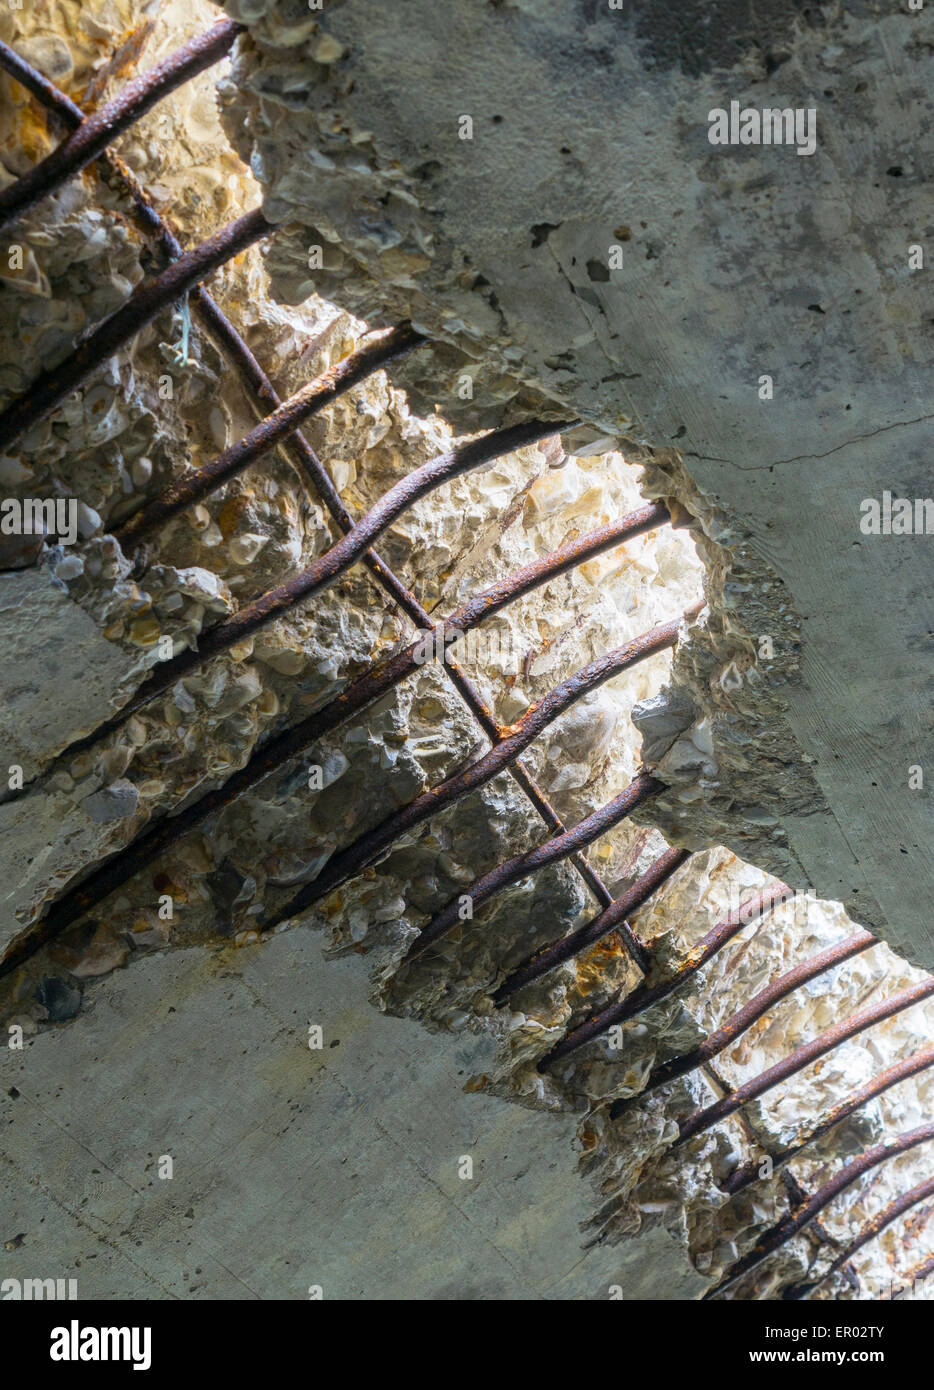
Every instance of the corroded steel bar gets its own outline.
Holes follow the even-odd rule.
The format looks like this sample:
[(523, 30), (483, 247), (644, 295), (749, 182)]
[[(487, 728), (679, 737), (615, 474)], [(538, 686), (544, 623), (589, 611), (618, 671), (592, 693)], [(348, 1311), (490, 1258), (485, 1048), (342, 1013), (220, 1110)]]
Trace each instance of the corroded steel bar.
[(265, 417), (244, 436), (204, 466), (176, 479), (162, 495), (148, 502), (127, 520), (114, 528), (114, 534), (128, 553), (152, 530), (235, 477), (304, 422), (370, 375), (393, 360), (427, 341), (407, 323), (383, 332), (375, 341), (368, 342), (305, 386)]
[[(773, 1172), (803, 1151), (805, 1147), (829, 1133), (835, 1126), (873, 1099), (898, 1083), (924, 1071), (934, 1064), (934, 1045), (910, 1056), (882, 1071), (836, 1106), (814, 1127), (791, 1146), (770, 1156), (771, 1168)], [(731, 1196), (759, 1180), (760, 1160), (754, 1159), (736, 1169), (732, 1175), (721, 1184), (722, 1190)]]
[[(0, 964), (0, 976), (22, 963), (67, 927), (205, 819), (223, 808), (319, 739), (383, 696), (416, 669), (420, 640), (396, 655), (371, 667), (320, 709), (257, 749), (250, 760), (222, 784), (151, 827), (55, 902), (29, 933), (22, 936)], [(465, 632), (518, 597), (626, 538), (642, 529), (645, 513), (634, 513), (554, 551), (494, 585), (449, 615), (444, 631)], [(388, 571), (407, 611), (428, 632), (432, 621), (416, 598)], [(468, 703), (472, 695), (478, 705), (477, 720), (494, 741), (505, 734), (465, 677)], [(562, 822), (542, 795), (543, 817), (551, 830), (564, 834)], [(348, 528), (354, 527), (338, 495), (335, 519)], [(594, 875), (597, 893), (611, 899), (599, 876)], [(542, 794), (526, 773), (532, 792), (519, 781), (527, 795)], [(438, 644), (450, 664), (450, 652)], [(328, 488), (335, 487), (325, 473)]]
[(502, 1005), (511, 995), (607, 936), (650, 898), (658, 889), (690, 856), (690, 852), (680, 848), (669, 848), (617, 899), (599, 915), (561, 940), (540, 950), (511, 972), (493, 995), (494, 1004)]
[[(324, 736), (382, 696), (417, 669), (420, 639), (392, 658), (374, 665), (354, 680), (332, 701), (256, 750), (247, 763), (224, 782), (178, 812), (157, 822), (56, 901), (32, 930), (19, 938), (0, 964), (0, 976), (21, 963), (207, 817), (214, 814)], [(500, 581), (453, 612), (443, 629), (461, 634), (514, 599), (642, 530), (645, 509), (581, 537), (514, 573), (507, 581)], [(564, 826), (527, 772), (522, 782), (523, 767), (514, 763), (509, 767), (553, 832), (564, 833)], [(389, 570), (389, 590), (424, 631), (431, 629), (431, 618)], [(467, 703), (474, 699), (478, 721), (494, 742), (505, 734), (464, 676)], [(345, 530), (354, 525), (335, 491), (336, 505), (322, 488), (325, 501)], [(611, 897), (597, 874), (593, 873), (593, 892), (611, 902)], [(450, 672), (461, 674), (443, 644), (439, 644)], [(328, 490), (334, 486), (324, 473)], [(581, 855), (584, 868), (591, 868)]]
[(934, 1138), (934, 1124), (930, 1123), (867, 1149), (844, 1166), (836, 1175), (764, 1233), (747, 1254), (734, 1263), (716, 1286), (702, 1297), (709, 1300), (754, 1268), (814, 1220), (825, 1207), (857, 1179), (882, 1163)]
[(187, 650), (158, 666), (119, 716), (121, 720), (175, 683), (178, 679), (287, 612), (292, 607), (334, 582), (361, 557), (373, 541), (413, 504), (449, 480), (561, 429), (552, 422), (533, 421), (494, 431), (458, 447), (421, 466), (392, 486), (355, 526), (305, 570), (241, 608), (237, 614), (200, 634), (198, 651)]
[(928, 1198), (934, 1196), (934, 1176), (918, 1184), (891, 1202), (866, 1222), (857, 1235), (817, 1279), (799, 1283), (784, 1290), (783, 1299), (794, 1300), (806, 1297), (846, 1264), (861, 1248), (871, 1241), (902, 1215)]
[(521, 752), (564, 712), (585, 695), (654, 654), (675, 645), (681, 618), (661, 625), (588, 664), (532, 706), (504, 734), (486, 754), (429, 789), (367, 831), (342, 850), (334, 854), (314, 880), (302, 888), (288, 904), (286, 915), (290, 917), (309, 907), (372, 862), (397, 839), (443, 809), (480, 788), (508, 767)]
[(43, 198), (53, 193), (99, 155), (111, 143), (162, 99), (187, 81), (223, 59), (244, 27), (230, 20), (222, 20), (190, 41), (152, 69), (130, 81), (114, 99), (86, 118), (74, 132), (25, 175), (0, 193), (0, 226), (27, 210)]
[(695, 1069), (729, 1047), (754, 1023), (780, 1001), (814, 978), (876, 944), (875, 938), (861, 930), (828, 948), (795, 967), (758, 993), (741, 1009), (734, 1014), (698, 1047), (655, 1068), (650, 1075), (644, 1089), (636, 1095), (614, 1102), (610, 1110), (610, 1118), (616, 1118), (657, 1088)]
[(790, 1055), (758, 1076), (737, 1087), (727, 1096), (686, 1118), (680, 1124), (678, 1144), (686, 1142), (752, 1100), (756, 1099), (854, 1036), (934, 995), (934, 978), (929, 978), (871, 1006), (867, 1006), (822, 1032), (818, 1037), (794, 1050)]
[[(408, 950), (405, 959), (410, 960), (420, 955), (459, 922), (462, 898), (470, 898), (472, 912), (511, 884), (569, 857), (575, 851), (585, 848), (603, 833), (612, 828), (662, 789), (663, 784), (649, 774), (639, 774), (622, 793), (570, 830), (522, 854), (512, 857), (475, 881), (466, 892), (453, 899), (430, 920)], [(278, 913), (273, 921), (265, 925), (270, 928), (290, 915), (287, 909)]]
[(62, 363), (40, 374), (24, 395), (13, 401), (0, 415), (0, 449), (7, 450), (25, 433), (49, 414), (99, 366), (165, 309), (228, 260), (273, 230), (258, 210), (244, 215), (172, 263), (162, 274), (138, 287), (119, 309), (95, 328)]
[[(552, 834), (564, 834), (568, 829), (520, 759), (510, 766), (508, 772), (524, 792)], [(606, 905), (612, 900), (612, 896), (602, 879), (581, 851), (575, 851), (571, 858), (572, 863), (599, 903)], [(647, 958), (644, 948), (631, 932), (625, 942), (635, 962), (643, 969), (647, 968)], [(447, 669), (451, 670), (451, 664), (448, 660)]]
[(545, 1070), (552, 1064), (608, 1030), (646, 1010), (678, 989), (746, 926), (770, 913), (794, 895), (794, 890), (779, 883), (770, 886), (740, 905), (738, 909), (704, 935), (669, 977), (652, 986), (643, 982), (623, 999), (592, 1015), (566, 1035), (538, 1064), (539, 1070)]
[(0, 40), (0, 67), (24, 86), (45, 106), (74, 128), (81, 124), (86, 114), (60, 90), (5, 43)]
[[(258, 361), (202, 285), (191, 290), (191, 302), (205, 330), (240, 373), (260, 404), (276, 410), (282, 402)], [(667, 509), (657, 501), (617, 523), (605, 527), (603, 540), (592, 532), (587, 554), (573, 555), (575, 542), (564, 548), (565, 560), (539, 579), (535, 564), (528, 567), (529, 589), (580, 561), (669, 520)], [(143, 232), (156, 234), (169, 260), (184, 255), (180, 243), (146, 196), (135, 176), (111, 151), (104, 151), (100, 159), (120, 190), (131, 197)], [(74, 130), (86, 116), (75, 103), (0, 41), (0, 65), (21, 82), (36, 98)], [(296, 453), (300, 466), (316, 488), (332, 516), (346, 533), (354, 526), (331, 479), (299, 430), (279, 446)], [(429, 615), (380, 557), (370, 549), (362, 559), (381, 584), (419, 628), (427, 629), (432, 624)], [(491, 712), (450, 652), (444, 654), (444, 668), (480, 725), (492, 740), (502, 733)], [(564, 833), (564, 824), (522, 763), (519, 759), (508, 770), (553, 833)], [(598, 901), (607, 907), (613, 897), (584, 855), (576, 851), (571, 860)], [(648, 957), (635, 937), (621, 928), (631, 955), (643, 969), (648, 969)], [(492, 593), (488, 595), (486, 616), (500, 606)], [(108, 869), (123, 857), (121, 853), (103, 867)], [(175, 826), (169, 842), (183, 832)], [(469, 618), (464, 612), (459, 625), (464, 628)], [(513, 598), (529, 590), (517, 588)], [(85, 880), (80, 889), (88, 887), (91, 880)], [(155, 847), (145, 862), (159, 851)], [(28, 953), (39, 948), (39, 940)]]
[[(445, 640), (453, 640), (459, 630), (468, 628), (500, 611), (503, 607), (584, 562), (622, 543), (661, 526), (671, 519), (667, 509), (662, 503), (654, 502), (572, 541), (497, 582), (461, 606), (445, 623)], [(689, 612), (696, 615), (700, 608), (692, 607)]]

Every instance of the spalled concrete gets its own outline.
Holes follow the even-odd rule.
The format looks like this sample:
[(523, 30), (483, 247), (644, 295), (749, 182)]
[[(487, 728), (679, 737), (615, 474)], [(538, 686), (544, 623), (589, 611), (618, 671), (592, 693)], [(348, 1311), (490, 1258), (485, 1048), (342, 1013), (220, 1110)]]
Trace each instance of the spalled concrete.
[[(623, 787), (639, 764), (632, 706), (649, 712), (645, 755), (670, 783), (651, 813), (670, 840), (705, 848), (669, 880), (634, 925), (663, 973), (769, 873), (843, 899), (856, 918), (897, 937), (860, 842), (874, 831), (849, 816), (862, 648), (823, 769), (799, 661), (850, 650), (828, 623), (827, 575), (845, 551), (843, 480), (869, 458), (847, 421), (882, 451), (911, 430), (895, 396), (906, 371), (917, 388), (917, 270), (885, 276), (898, 247), (877, 250), (870, 310), (848, 329), (859, 230), (888, 215), (858, 181), (840, 132), (872, 114), (876, 138), (896, 139), (888, 77), (872, 82), (883, 51), (902, 94), (925, 53), (915, 16), (778, 3), (759, 17), (742, 6), (467, 4), (440, 18), (418, 2), (398, 15), (356, 0), (315, 12), (302, 0), (230, 0), (251, 27), (219, 89), (228, 136), (251, 163), (254, 183), (220, 135), (211, 75), (164, 103), (120, 147), (190, 242), (259, 197), (287, 227), (211, 283), (285, 395), (353, 348), (362, 328), (343, 313), (424, 321), (433, 342), (391, 376), (413, 403), (376, 377), (309, 425), (309, 435), (355, 515), (459, 432), (572, 402), (587, 422), (426, 499), (380, 540), (381, 552), (437, 613), (531, 558), (657, 494), (677, 524), (600, 558), (485, 624), (469, 670), (505, 722), (584, 662), (684, 607), (700, 581), (685, 522), (705, 562), (708, 605), (676, 647), (577, 705), (527, 751), (528, 766), (571, 825)], [(473, 720), (439, 670), (427, 669), (324, 741), (290, 763), (167, 851), (5, 979), (0, 1017), (6, 1209), (0, 1277), (78, 1277), (81, 1297), (398, 1298), (698, 1298), (788, 1205), (780, 1175), (728, 1200), (720, 1183), (744, 1157), (772, 1150), (931, 1031), (923, 1006), (888, 1021), (683, 1150), (670, 1150), (679, 1116), (763, 1071), (856, 1006), (890, 994), (915, 976), (882, 944), (775, 1007), (706, 1070), (608, 1120), (608, 1103), (638, 1094), (655, 1065), (698, 1042), (781, 971), (853, 929), (839, 905), (807, 900), (750, 927), (677, 995), (543, 1075), (535, 1064), (573, 1022), (633, 987), (640, 973), (613, 936), (499, 1010), (489, 993), (532, 948), (580, 924), (594, 909), (570, 864), (519, 884), (412, 969), (399, 962), (418, 925), (489, 866), (544, 834), (525, 797), (506, 775), (430, 822), (280, 935), (254, 941), (259, 921), (362, 830), (483, 750)], [(193, 643), (204, 625), (321, 553), (334, 532), (289, 459), (270, 458), (172, 528), (133, 576), (108, 538), (88, 539), (36, 601), (5, 618), (20, 658), (4, 682), (11, 746), (34, 782), (5, 802), (8, 938), (47, 900), (161, 815), (228, 777), (264, 738), (313, 709), (408, 631), (360, 570), (91, 749), (55, 760), (143, 670), (162, 635)], [(0, 481), (23, 492), (77, 493), (105, 526), (252, 422), (241, 385), (193, 326), (168, 315), (42, 431), (36, 474), (0, 460)], [(16, 282), (0, 385), (14, 393), (151, 268), (146, 252), (90, 176), (36, 214), (28, 278)], [(923, 1150), (840, 1199), (824, 1223), (735, 1290), (737, 1298), (770, 1298), (824, 1264), (863, 1222), (923, 1173)], [(737, 102), (802, 101), (819, 116), (815, 154), (710, 146), (706, 110)], [(812, 1190), (840, 1157), (931, 1112), (927, 1074), (872, 1106), (793, 1164), (794, 1177)], [(86, 41), (48, 0), (0, 29), (85, 92)], [(827, 1297), (862, 1297), (927, 1241), (928, 1213), (878, 1240)], [(657, 830), (626, 822), (588, 852), (615, 895), (663, 848)], [(215, 17), (207, 5), (162, 5), (158, 52)], [(33, 119), (18, 106), (4, 129), (9, 172), (35, 158)], [(904, 221), (920, 220), (915, 167), (905, 150), (883, 177), (905, 194)], [(829, 476), (826, 511), (800, 523), (787, 478), (821, 499)], [(840, 526), (814, 564), (820, 585), (801, 570), (828, 515)], [(62, 687), (49, 698), (47, 656), (23, 623), (36, 612)], [(832, 82), (845, 110), (832, 145), (823, 137)], [(846, 372), (869, 397), (840, 425)], [(886, 744), (858, 725), (883, 762), (904, 745), (904, 723)], [(151, 9), (121, 0), (113, 19), (128, 23)], [(151, 390), (171, 363), (170, 405)], [(847, 593), (865, 609), (865, 567)]]
[[(444, 404), (486, 422), (529, 391), (571, 402), (600, 430), (680, 450), (699, 491), (728, 517), (762, 565), (785, 586), (766, 633), (778, 648), (791, 633), (801, 641), (801, 677), (786, 690), (790, 758), (811, 767), (825, 803), (782, 820), (794, 857), (820, 896), (841, 899), (917, 963), (934, 966), (930, 791), (909, 784), (930, 759), (931, 621), (929, 586), (931, 537), (863, 534), (860, 503), (883, 493), (920, 498), (930, 491), (930, 269), (930, 193), (923, 157), (931, 115), (932, 12), (868, 0), (852, 4), (606, 4), (584, 1), (388, 5), (358, 0), (304, 17), (288, 4), (230, 0), (226, 8), (254, 26), (234, 73), (246, 95), (232, 105), (273, 217), (305, 223), (301, 246), (320, 238), (328, 249), (315, 286), (375, 315), (409, 310), (442, 335), (476, 380), (473, 399), (458, 406), (456, 366), (435, 386)], [(709, 113), (737, 104), (814, 111), (817, 148), (710, 144)]]

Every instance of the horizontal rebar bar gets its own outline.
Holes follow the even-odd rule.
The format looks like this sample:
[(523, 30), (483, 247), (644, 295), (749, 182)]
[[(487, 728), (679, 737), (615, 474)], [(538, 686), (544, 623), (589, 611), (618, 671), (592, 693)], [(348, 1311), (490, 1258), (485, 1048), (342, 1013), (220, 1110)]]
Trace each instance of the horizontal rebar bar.
[(69, 179), (100, 155), (109, 145), (162, 99), (195, 76), (222, 59), (229, 51), (243, 26), (230, 20), (221, 20), (204, 33), (195, 37), (153, 68), (130, 81), (114, 99), (83, 120), (77, 130), (27, 173), (0, 193), (0, 227), (58, 189)]
[(0, 414), (0, 450), (7, 450), (24, 434), (47, 416), (99, 366), (166, 308), (224, 263), (273, 230), (260, 211), (252, 211), (239, 218), (169, 265), (162, 274), (138, 287), (117, 311), (101, 323), (57, 366), (44, 372)]
[(400, 515), (425, 496), (456, 477), (566, 427), (535, 420), (497, 430), (459, 446), (414, 470), (394, 484), (350, 530), (306, 569), (252, 601), (231, 617), (201, 633), (197, 651), (187, 650), (162, 663), (138, 689), (128, 708), (135, 711), (194, 669), (254, 633), (331, 584), (356, 563), (370, 546)]
[(540, 949), (511, 972), (491, 997), (498, 1007), (518, 991), (607, 936), (648, 900), (658, 889), (690, 856), (690, 852), (680, 848), (669, 848), (661, 854), (631, 886), (604, 911), (559, 941)]
[(816, 1038), (794, 1050), (791, 1054), (762, 1073), (732, 1090), (729, 1095), (687, 1117), (680, 1122), (677, 1144), (681, 1144), (709, 1128), (752, 1100), (756, 1099), (861, 1032), (902, 1012), (934, 994), (934, 977), (906, 988), (889, 998), (863, 1008), (820, 1033)]
[(484, 785), (508, 767), (534, 739), (584, 696), (655, 654), (673, 646), (677, 639), (681, 618), (656, 627), (591, 662), (530, 706), (522, 717), (510, 726), (485, 754), (413, 799), (333, 855), (312, 883), (306, 884), (289, 904), (289, 917), (303, 911), (370, 864), (401, 836)]
[(610, 1109), (610, 1118), (616, 1118), (638, 1103), (649, 1093), (697, 1068), (729, 1047), (754, 1023), (780, 1001), (811, 980), (876, 944), (876, 939), (867, 932), (861, 931), (829, 947), (787, 972), (757, 994), (696, 1048), (653, 1069), (642, 1091), (633, 1096), (615, 1101)]
[(792, 1300), (805, 1298), (840, 1269), (864, 1246), (875, 1238), (902, 1215), (930, 1197), (934, 1197), (934, 1177), (930, 1177), (894, 1199), (865, 1223), (856, 1236), (817, 1279), (799, 1282), (783, 1291), (783, 1299)]
[(146, 503), (127, 520), (117, 525), (112, 532), (128, 554), (148, 533), (234, 478), (307, 420), (366, 378), (392, 361), (425, 343), (426, 339), (407, 323), (381, 333), (307, 384), (261, 420), (239, 440), (202, 467), (179, 477), (159, 496)]
[[(835, 1126), (896, 1084), (922, 1072), (934, 1065), (934, 1045), (892, 1065), (876, 1075), (829, 1111), (823, 1119), (790, 1146), (769, 1156), (772, 1173), (776, 1171), (814, 1142), (826, 1136)], [(753, 1159), (742, 1165), (720, 1184), (723, 1192), (733, 1195), (759, 1180), (761, 1159)]]
[[(244, 767), (233, 773), (220, 787), (208, 791), (176, 813), (163, 817), (51, 905), (42, 919), (16, 945), (0, 963), (0, 976), (21, 963), (201, 822), (237, 798), (329, 732), (357, 714), (417, 670), (421, 638), (390, 659), (375, 664), (350, 683), (336, 698), (258, 748)], [(641, 532), (651, 524), (662, 524), (668, 513), (655, 507), (638, 511), (576, 539), (513, 573), (465, 603), (446, 620), (443, 631), (463, 634), (485, 618), (573, 567)], [(430, 631), (431, 619), (405, 587), (391, 576), (401, 593), (399, 601), (409, 615)], [(482, 727), (496, 740), (503, 732), (477, 696)], [(554, 812), (546, 819), (550, 829), (564, 831)], [(450, 668), (451, 654), (441, 642), (438, 646)], [(348, 530), (354, 525), (348, 513), (344, 513)], [(336, 511), (344, 511), (338, 497)]]
[(687, 954), (682, 962), (670, 976), (653, 985), (643, 982), (622, 999), (591, 1015), (567, 1034), (538, 1063), (539, 1070), (543, 1070), (613, 1027), (643, 1012), (676, 991), (746, 926), (770, 913), (794, 895), (794, 890), (781, 883), (771, 885), (741, 904), (737, 910), (712, 928)]
[[(603, 833), (611, 829), (641, 805), (662, 790), (663, 783), (643, 772), (637, 776), (622, 793), (573, 828), (528, 851), (510, 858), (479, 878), (463, 893), (457, 896), (431, 918), (409, 949), (404, 959), (408, 961), (418, 956), (460, 922), (463, 898), (470, 899), (471, 913), (513, 883), (571, 856), (574, 851), (584, 849)], [(285, 908), (266, 927), (275, 926), (290, 914)]]
[(837, 1174), (760, 1236), (750, 1251), (733, 1264), (716, 1286), (703, 1295), (704, 1300), (710, 1299), (749, 1272), (807, 1226), (832, 1201), (857, 1179), (882, 1163), (934, 1138), (934, 1123), (929, 1123), (867, 1149), (844, 1166)]

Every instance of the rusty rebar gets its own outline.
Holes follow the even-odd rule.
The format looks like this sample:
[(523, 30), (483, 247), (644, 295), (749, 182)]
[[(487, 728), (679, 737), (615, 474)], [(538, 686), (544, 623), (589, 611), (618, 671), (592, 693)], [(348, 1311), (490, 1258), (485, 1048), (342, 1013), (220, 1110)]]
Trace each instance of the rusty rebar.
[(408, 324), (402, 324), (381, 333), (307, 384), (261, 420), (239, 440), (202, 467), (180, 476), (159, 496), (146, 503), (127, 520), (118, 524), (112, 532), (128, 554), (151, 531), (234, 478), (308, 419), (379, 369), (427, 341)]
[(98, 367), (159, 314), (221, 265), (273, 230), (260, 211), (252, 211), (239, 218), (169, 265), (162, 274), (138, 287), (118, 310), (95, 328), (70, 355), (55, 367), (45, 371), (16, 399), (0, 413), (0, 450), (7, 450), (24, 434), (48, 415)]
[(570, 707), (587, 694), (651, 656), (676, 644), (681, 618), (656, 627), (585, 666), (531, 706), (484, 755), (413, 799), (331, 857), (318, 876), (291, 899), (284, 911), (289, 918), (311, 906), (375, 860), (402, 835), (484, 785), (507, 768), (526, 747)]
[(0, 40), (0, 67), (27, 89), (42, 104), (75, 129), (85, 118), (85, 113), (63, 92), (5, 43)]
[(738, 909), (712, 928), (687, 954), (676, 970), (668, 977), (653, 985), (644, 981), (622, 999), (593, 1014), (573, 1029), (539, 1060), (538, 1069), (543, 1070), (597, 1037), (651, 1007), (676, 991), (746, 926), (770, 913), (794, 895), (794, 891), (780, 882), (769, 886), (741, 904)]
[(708, 1291), (702, 1298), (709, 1299), (720, 1293), (758, 1265), (814, 1220), (825, 1207), (857, 1179), (882, 1163), (934, 1138), (934, 1123), (929, 1123), (867, 1149), (844, 1166), (837, 1174), (760, 1236), (750, 1251), (733, 1264), (714, 1288)]
[(221, 20), (204, 33), (195, 37), (153, 68), (130, 81), (114, 99), (83, 120), (75, 131), (26, 174), (0, 193), (0, 227), (59, 189), (63, 184), (96, 158), (117, 138), (161, 100), (177, 88), (220, 60), (228, 53), (243, 26), (230, 20)]
[(782, 1299), (793, 1300), (805, 1298), (845, 1265), (861, 1248), (874, 1239), (884, 1230), (901, 1216), (930, 1197), (934, 1197), (934, 1176), (915, 1186), (890, 1202), (864, 1224), (856, 1236), (817, 1279), (802, 1281), (784, 1290)]
[(511, 972), (491, 997), (499, 1007), (515, 993), (574, 956), (584, 951), (623, 925), (628, 925), (627, 918), (646, 902), (658, 889), (690, 856), (690, 852), (680, 848), (669, 848), (618, 898), (600, 914), (559, 941), (540, 949)]
[[(460, 915), (464, 898), (470, 899), (471, 913), (513, 883), (569, 857), (574, 852), (585, 848), (602, 834), (611, 829), (636, 809), (662, 790), (663, 784), (653, 776), (643, 773), (637, 776), (622, 793), (573, 828), (541, 845), (507, 860), (476, 880), (467, 891), (454, 898), (432, 917), (410, 947), (404, 959), (408, 961), (420, 955), (462, 920)], [(287, 910), (279, 911), (267, 927), (275, 926), (289, 915)]]
[[(372, 665), (330, 702), (255, 750), (248, 762), (218, 787), (151, 826), (51, 905), (44, 916), (17, 940), (0, 963), (0, 977), (22, 963), (211, 814), (216, 813), (316, 741), (377, 700), (417, 669), (421, 638), (390, 659)], [(465, 603), (444, 622), (443, 632), (461, 635), (513, 601), (607, 549), (642, 532), (650, 522), (661, 525), (667, 514), (663, 509), (645, 508), (585, 535), (532, 562)], [(432, 619), (390, 571), (389, 590), (408, 614), (430, 631)], [(504, 734), (464, 676), (467, 693), (480, 707), (475, 716), (493, 740)], [(531, 799), (537, 792), (545, 806), (543, 818), (551, 831), (563, 834), (564, 826), (527, 774), (532, 791), (522, 786)], [(444, 641), (436, 644), (451, 675), (460, 674)], [(335, 508), (340, 524), (352, 529), (353, 524), (338, 497)], [(612, 900), (598, 875), (595, 894)], [(628, 944), (637, 958), (642, 946), (636, 941)], [(327, 505), (334, 505), (333, 499), (322, 489)], [(513, 763), (508, 770), (514, 774), (522, 767)]]
[[(445, 641), (455, 640), (458, 633), (497, 613), (505, 606), (553, 579), (602, 553), (668, 522), (671, 518), (663, 503), (654, 502), (567, 543), (498, 581), (459, 607), (445, 622)], [(687, 611), (695, 616), (700, 607), (693, 606)]]
[[(277, 409), (282, 402), (252, 352), (201, 285), (191, 291), (191, 299), (200, 320), (216, 345), (232, 362), (255, 395), (258, 404)], [(104, 151), (100, 158), (119, 188), (132, 198), (142, 231), (155, 234), (169, 259), (183, 255), (182, 247), (143, 191), (137, 179), (111, 151)], [(74, 130), (86, 116), (68, 97), (0, 41), (0, 64), (41, 102)], [(345, 532), (353, 528), (352, 520), (330, 478), (299, 430), (279, 446), (293, 451), (331, 514)], [(431, 620), (421, 604), (374, 551), (368, 550), (362, 559), (384, 589), (417, 625), (427, 629)], [(492, 740), (501, 733), (495, 718), (449, 651), (444, 655), (444, 670), (481, 727)], [(564, 823), (519, 759), (508, 770), (552, 833), (564, 833)], [(591, 555), (669, 520), (666, 508), (656, 501), (629, 518), (628, 534), (612, 535), (615, 523), (606, 528), (605, 544), (595, 544)], [(600, 905), (608, 906), (613, 897), (584, 855), (576, 851), (571, 860)], [(634, 936), (626, 940), (631, 954), (643, 970), (648, 969), (648, 957)], [(75, 748), (100, 736), (96, 733)]]
[(118, 717), (120, 721), (177, 682), (183, 676), (254, 633), (337, 580), (401, 514), (438, 487), (471, 470), (565, 427), (535, 420), (497, 430), (459, 446), (414, 470), (392, 486), (352, 529), (304, 570), (246, 605), (231, 617), (201, 633), (197, 651), (187, 650), (161, 664), (142, 685)]
[(787, 996), (816, 977), (876, 944), (876, 939), (867, 932), (861, 931), (828, 948), (795, 967), (758, 993), (696, 1048), (653, 1069), (643, 1090), (635, 1095), (615, 1101), (610, 1109), (610, 1117), (614, 1119), (641, 1101), (647, 1094), (695, 1069), (728, 1048), (756, 1021)]
[[(191, 301), (200, 322), (217, 347), (235, 367), (254, 395), (256, 406), (276, 409), (283, 403), (253, 353), (202, 285), (191, 290)], [(587, 553), (574, 542), (563, 548), (566, 557), (546, 577), (550, 579), (569, 567), (669, 520), (667, 509), (657, 501), (619, 521), (591, 534)], [(168, 259), (180, 258), (184, 249), (153, 206), (135, 176), (110, 150), (99, 157), (119, 190), (131, 197), (142, 232), (156, 235)], [(73, 128), (81, 124), (85, 114), (68, 97), (0, 41), (0, 64), (45, 106)], [(278, 446), (296, 457), (297, 465), (316, 490), (333, 518), (345, 533), (354, 523), (333, 482), (299, 429)], [(432, 623), (427, 611), (372, 548), (361, 557), (380, 585), (419, 628), (428, 629)], [(443, 669), (485, 733), (493, 740), (501, 734), (498, 722), (449, 650), (444, 655)], [(519, 759), (508, 770), (552, 833), (564, 833), (564, 823)], [(597, 901), (607, 907), (613, 897), (583, 854), (577, 852), (571, 860)], [(649, 962), (635, 937), (626, 942), (634, 959), (645, 970)], [(517, 588), (513, 598), (544, 581), (535, 573), (537, 562), (527, 568), (528, 588)], [(488, 591), (486, 617), (501, 605), (493, 591)], [(71, 752), (95, 741), (102, 734), (98, 731), (73, 745)], [(464, 610), (458, 626), (466, 627), (469, 614)]]
[[(872, 1100), (900, 1082), (920, 1073), (934, 1065), (934, 1045), (913, 1054), (883, 1070), (830, 1110), (822, 1120), (787, 1148), (768, 1155), (773, 1173), (799, 1154), (809, 1145), (827, 1135), (833, 1128)], [(724, 1192), (733, 1195), (759, 1180), (761, 1159), (753, 1159), (737, 1168), (720, 1186)]]
[(732, 1090), (729, 1095), (687, 1117), (680, 1122), (678, 1144), (682, 1144), (807, 1067), (816, 1060), (863, 1031), (904, 1011), (934, 994), (934, 977), (901, 990), (890, 998), (863, 1008), (819, 1034), (816, 1038), (794, 1050), (791, 1054), (762, 1073)]

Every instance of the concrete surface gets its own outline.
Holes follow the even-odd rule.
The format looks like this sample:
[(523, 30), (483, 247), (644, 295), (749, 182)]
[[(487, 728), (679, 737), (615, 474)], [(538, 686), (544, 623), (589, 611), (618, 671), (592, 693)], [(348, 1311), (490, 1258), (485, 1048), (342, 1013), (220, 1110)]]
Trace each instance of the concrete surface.
[[(148, 959), (103, 981), (78, 1020), (33, 1038), (22, 1052), (2, 1051), (3, 1230), (0, 1234), (0, 1278), (78, 1278), (78, 1298), (306, 1299), (315, 1284), (326, 1299), (608, 1299), (615, 1283), (627, 1298), (696, 1298), (706, 1285), (663, 1229), (619, 1247), (584, 1250), (579, 1224), (593, 1213), (588, 1184), (577, 1175), (573, 1118), (542, 1115), (462, 1088), (483, 1067), (485, 1042), (471, 1036), (429, 1035), (420, 1025), (379, 1014), (366, 1000), (366, 965), (357, 956), (324, 962), (314, 933), (293, 930), (258, 948), (237, 952), (196, 949)], [(308, 1049), (308, 1023), (323, 1027), (323, 1048)], [(157, 1176), (163, 1154), (175, 1160), (172, 1179)], [(463, 1156), (473, 1158), (473, 1179), (457, 1176)]]

